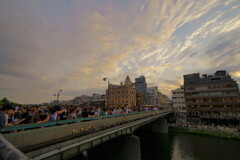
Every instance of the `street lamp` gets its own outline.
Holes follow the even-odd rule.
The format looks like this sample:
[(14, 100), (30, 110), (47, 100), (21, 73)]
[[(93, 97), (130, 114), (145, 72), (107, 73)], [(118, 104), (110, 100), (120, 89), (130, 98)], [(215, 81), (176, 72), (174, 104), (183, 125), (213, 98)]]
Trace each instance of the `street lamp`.
[(55, 93), (54, 96), (57, 96), (57, 104), (59, 99), (60, 93), (61, 92), (62, 92), (61, 88), (56, 95)]
[(109, 87), (110, 82), (109, 78), (105, 77), (104, 79), (103, 77), (103, 81), (109, 80), (108, 81), (108, 89)]

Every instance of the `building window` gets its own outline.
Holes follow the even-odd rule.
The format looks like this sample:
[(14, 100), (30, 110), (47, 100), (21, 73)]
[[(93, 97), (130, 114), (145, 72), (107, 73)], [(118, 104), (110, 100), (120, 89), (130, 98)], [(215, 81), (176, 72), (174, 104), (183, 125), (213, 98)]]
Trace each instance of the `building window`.
[(233, 84), (227, 84), (226, 83), (225, 88), (232, 88), (236, 86)]
[(222, 92), (218, 91), (220, 92), (209, 92), (209, 96), (217, 96), (222, 95)]

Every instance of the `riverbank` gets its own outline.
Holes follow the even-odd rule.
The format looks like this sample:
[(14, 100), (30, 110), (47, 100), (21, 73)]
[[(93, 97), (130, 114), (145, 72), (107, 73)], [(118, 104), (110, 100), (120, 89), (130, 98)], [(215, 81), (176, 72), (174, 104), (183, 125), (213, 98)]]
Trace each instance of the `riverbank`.
[(207, 129), (191, 128), (187, 127), (173, 126), (169, 126), (169, 133), (179, 133), (192, 134), (206, 136), (217, 137), (231, 139), (239, 140), (240, 142), (240, 132), (236, 131), (227, 131), (217, 130)]

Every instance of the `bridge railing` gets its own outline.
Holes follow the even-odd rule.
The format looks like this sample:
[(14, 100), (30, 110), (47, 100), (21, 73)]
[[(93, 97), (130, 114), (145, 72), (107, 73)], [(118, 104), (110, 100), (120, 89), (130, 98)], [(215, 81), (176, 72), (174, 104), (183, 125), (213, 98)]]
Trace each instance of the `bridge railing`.
[(26, 160), (28, 159), (27, 156), (26, 156), (13, 145), (10, 143), (0, 134), (0, 159), (16, 160)]
[(139, 112), (135, 112), (122, 114), (110, 115), (94, 117), (89, 117), (74, 119), (64, 120), (41, 123), (25, 124), (12, 126), (10, 127), (6, 127), (1, 130), (1, 133), (15, 132), (24, 130), (29, 129), (36, 129), (46, 127), (62, 125), (67, 124), (79, 122), (90, 121), (102, 119), (111, 118), (126, 116), (131, 115), (146, 113), (151, 112), (155, 112), (153, 111), (143, 111)]
[[(101, 119), (98, 117), (90, 117), (86, 119), (89, 121), (74, 123), (70, 123), (66, 125), (59, 125), (51, 127), (45, 127), (37, 129), (30, 129), (22, 130), (18, 132), (6, 132), (3, 135), (8, 141), (25, 153), (36, 153), (30, 151), (37, 150), (41, 150), (41, 152), (48, 152), (45, 150), (45, 146), (50, 146), (60, 142), (60, 145), (70, 143), (67, 141), (77, 138), (77, 139), (86, 136), (91, 136), (92, 133), (96, 132), (96, 133), (113, 128), (118, 128), (129, 123), (135, 123), (135, 121), (140, 121), (145, 122), (149, 117), (152, 121), (164, 116), (168, 115), (172, 111), (162, 110), (160, 111), (154, 111), (146, 112), (132, 113), (120, 115), (112, 115), (101, 117)], [(147, 122), (142, 124), (145, 125)], [(23, 126), (18, 126), (21, 127)], [(21, 129), (23, 128), (18, 128)]]

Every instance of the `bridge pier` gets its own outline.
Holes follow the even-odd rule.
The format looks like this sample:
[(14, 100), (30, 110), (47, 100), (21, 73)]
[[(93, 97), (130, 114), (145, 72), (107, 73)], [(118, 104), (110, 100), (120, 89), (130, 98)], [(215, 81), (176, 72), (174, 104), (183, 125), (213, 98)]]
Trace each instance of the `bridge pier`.
[[(102, 151), (100, 152), (93, 151), (89, 151), (89, 157), (91, 157), (91, 154), (98, 155), (96, 156), (100, 159), (104, 159), (123, 160), (141, 160), (141, 152), (140, 141), (139, 137), (136, 136), (132, 134), (127, 134), (129, 135), (126, 135), (119, 137), (111, 142), (104, 145), (100, 148), (96, 148), (98, 151), (99, 149)], [(102, 153), (104, 154), (100, 153), (103, 151), (106, 151), (106, 154)]]
[(114, 154), (112, 159), (117, 160), (141, 160), (141, 156), (140, 141), (139, 137), (136, 136), (132, 134), (130, 135), (126, 135), (122, 137), (121, 138), (121, 142), (118, 146), (117, 149), (118, 150), (116, 154)]
[(168, 122), (171, 123), (175, 123), (177, 119), (176, 117), (177, 117), (176, 113), (172, 113), (167, 117), (166, 117)]
[(146, 126), (144, 126), (144, 130), (147, 130), (152, 132), (161, 133), (168, 133), (168, 124), (166, 119), (162, 118), (160, 119), (159, 119), (153, 122)]

